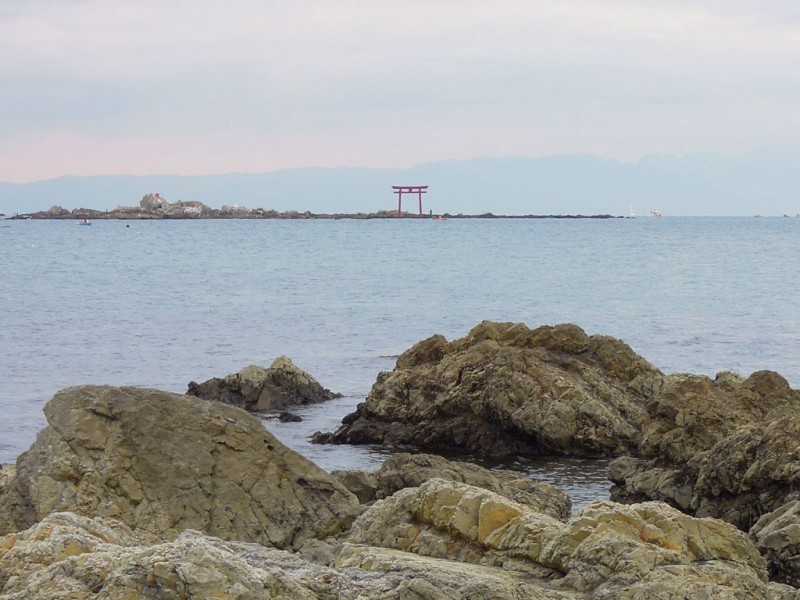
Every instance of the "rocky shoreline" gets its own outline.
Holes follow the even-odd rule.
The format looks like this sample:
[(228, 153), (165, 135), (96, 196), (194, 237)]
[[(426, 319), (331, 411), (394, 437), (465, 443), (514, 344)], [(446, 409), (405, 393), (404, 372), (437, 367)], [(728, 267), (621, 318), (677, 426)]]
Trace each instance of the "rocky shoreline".
[(620, 218), (609, 214), (591, 215), (499, 215), (488, 213), (469, 215), (460, 213), (435, 215), (431, 213), (421, 215), (405, 212), (398, 214), (396, 210), (383, 210), (371, 213), (319, 213), (291, 211), (278, 211), (269, 209), (224, 205), (219, 209), (213, 209), (198, 201), (178, 201), (170, 203), (157, 194), (146, 194), (137, 207), (119, 206), (115, 209), (104, 211), (86, 208), (78, 208), (71, 210), (55, 205), (48, 210), (14, 215), (7, 218), (14, 220), (152, 220), (178, 219), (185, 220), (208, 219), (285, 219), (300, 220), (321, 219), (325, 220), (352, 219), (364, 220), (397, 218), (412, 219), (505, 219), (509, 218), (526, 219), (609, 219)]
[[(746, 378), (726, 372), (712, 378), (683, 374), (664, 375), (618, 339), (588, 335), (573, 324), (531, 329), (521, 324), (483, 322), (458, 341), (433, 335), (401, 355), (393, 372), (380, 374), (368, 397), (336, 432), (317, 435), (319, 442), (403, 445), (419, 451), (393, 454), (377, 471), (326, 472), (280, 443), (253, 413), (321, 401), (333, 394), (282, 356), (268, 368), (250, 366), (235, 374), (190, 385), (186, 395), (132, 387), (82, 386), (59, 391), (44, 409), (48, 425), (15, 464), (0, 467), (0, 598), (319, 598), (323, 599), (556, 598), (685, 598), (800, 599), (800, 422), (796, 416), (800, 395), (777, 373), (762, 370)], [(515, 453), (618, 457), (611, 465), (612, 500), (598, 500), (572, 516), (570, 498), (555, 487), (509, 471), (493, 470), (427, 453), (446, 448), (481, 454)]]

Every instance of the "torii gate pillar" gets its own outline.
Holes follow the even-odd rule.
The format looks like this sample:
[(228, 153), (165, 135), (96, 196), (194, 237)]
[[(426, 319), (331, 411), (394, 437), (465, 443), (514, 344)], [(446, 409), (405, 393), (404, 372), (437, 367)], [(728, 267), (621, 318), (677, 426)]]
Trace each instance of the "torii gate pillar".
[(420, 186), (410, 186), (392, 185), (394, 193), (398, 195), (398, 216), (402, 216), (402, 195), (405, 193), (415, 193), (418, 195), (419, 205), (419, 215), (423, 215), (422, 200), (422, 194), (427, 193), (428, 185)]

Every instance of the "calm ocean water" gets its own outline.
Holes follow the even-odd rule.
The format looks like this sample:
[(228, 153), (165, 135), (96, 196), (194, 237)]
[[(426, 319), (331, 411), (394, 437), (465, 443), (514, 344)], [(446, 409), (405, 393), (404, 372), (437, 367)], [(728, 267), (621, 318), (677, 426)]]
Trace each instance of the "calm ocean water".
[[(800, 305), (795, 301), (800, 284), (800, 218), (667, 218), (565, 220), (173, 221), (137, 222), (99, 221), (87, 228), (70, 221), (0, 221), (0, 462), (11, 462), (29, 446), (44, 423), (42, 407), (59, 388), (86, 383), (147, 386), (183, 393), (188, 383), (234, 372), (249, 364), (269, 365), (281, 353), (346, 398), (300, 411), (305, 421), (288, 425), (266, 419), (267, 428), (325, 469), (377, 467), (387, 455), (385, 449), (311, 446), (307, 438), (316, 430), (330, 430), (366, 396), (379, 371), (393, 369), (395, 356), (435, 332), (456, 339), (483, 319), (524, 322), (531, 327), (573, 321), (588, 331), (620, 337), (661, 370), (713, 374), (720, 370), (777, 370), (796, 388), (800, 383)], [(519, 459), (512, 466), (567, 489), (577, 504), (606, 495), (605, 462)]]

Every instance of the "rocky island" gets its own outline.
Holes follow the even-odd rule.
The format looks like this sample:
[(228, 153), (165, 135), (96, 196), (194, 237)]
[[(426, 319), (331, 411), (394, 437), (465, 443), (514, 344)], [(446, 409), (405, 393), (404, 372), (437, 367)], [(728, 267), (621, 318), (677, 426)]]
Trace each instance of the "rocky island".
[(151, 193), (144, 196), (137, 207), (122, 206), (106, 211), (84, 208), (69, 210), (57, 205), (52, 206), (49, 210), (15, 215), (9, 218), (13, 220), (83, 220), (107, 220), (208, 219), (375, 219), (398, 218), (427, 219), (434, 218), (440, 219), (511, 218), (604, 219), (619, 218), (608, 214), (596, 215), (497, 215), (486, 213), (474, 215), (446, 213), (442, 215), (425, 214), (421, 215), (405, 212), (400, 213), (396, 210), (381, 210), (370, 213), (319, 213), (291, 211), (280, 212), (272, 209), (248, 208), (236, 205), (224, 205), (219, 209), (211, 208), (199, 201), (184, 201), (180, 200), (170, 203), (157, 193)]
[[(141, 388), (88, 385), (62, 390), (44, 407), (48, 425), (15, 464), (0, 467), (0, 598), (209, 598), (372, 599), (619, 598), (800, 599), (800, 465), (797, 411), (800, 393), (775, 372), (762, 371), (745, 378), (726, 371), (713, 378), (683, 374), (664, 375), (617, 338), (588, 335), (573, 324), (531, 329), (522, 324), (483, 322), (458, 341), (433, 335), (399, 356), (394, 371), (380, 374), (366, 401), (334, 433), (317, 435), (320, 442), (401, 444), (419, 451), (393, 454), (376, 472), (325, 472), (278, 441), (251, 412), (325, 400), (330, 393), (283, 356), (267, 369), (251, 366), (238, 373), (190, 386), (186, 395)], [(556, 488), (511, 471), (493, 470), (427, 453), (454, 446), (466, 452), (612, 456), (613, 499), (593, 502), (573, 516), (568, 496)]]

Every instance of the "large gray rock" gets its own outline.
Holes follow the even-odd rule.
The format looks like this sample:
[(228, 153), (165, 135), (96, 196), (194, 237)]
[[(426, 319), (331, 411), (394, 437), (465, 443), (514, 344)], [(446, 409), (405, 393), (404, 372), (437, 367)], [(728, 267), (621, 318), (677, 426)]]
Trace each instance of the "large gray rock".
[(257, 542), (282, 548), (296, 546), (307, 539), (335, 534), (347, 528), (359, 509), (357, 499), (328, 474), (282, 444), (266, 430), (258, 419), (235, 407), (159, 391), (127, 387), (83, 386), (59, 391), (45, 408), (48, 426), (40, 432), (33, 446), (18, 459), (16, 476), (0, 496), (0, 534), (26, 529), (52, 512), (65, 511), (116, 519), (131, 527), (169, 539), (186, 529), (196, 529), (224, 539)]
[(693, 507), (697, 515), (718, 517), (735, 524), (746, 531), (763, 515), (800, 496), (800, 416), (797, 412), (800, 402), (783, 410), (777, 411), (764, 421), (741, 429), (726, 439), (719, 442), (702, 458), (698, 470)]
[(316, 441), (339, 443), (375, 443), (416, 446), (422, 450), (498, 454), (564, 454), (580, 456), (619, 456), (638, 449), (648, 401), (663, 384), (663, 375), (621, 341), (604, 336), (589, 336), (575, 324), (529, 329), (523, 324), (482, 322), (464, 338), (449, 343), (441, 336), (434, 336), (414, 346), (398, 358), (395, 371), (380, 374), (366, 401), (343, 420), (343, 426), (333, 434), (316, 436)]
[(776, 580), (800, 588), (800, 500), (792, 500), (771, 513), (764, 514), (750, 531), (750, 536), (760, 551), (767, 558), (771, 577)]
[(295, 366), (289, 358), (282, 356), (274, 360), (269, 368), (251, 365), (234, 374), (230, 374), (223, 378), (213, 378), (202, 383), (189, 382), (187, 394), (205, 399), (218, 401), (255, 412), (284, 409), (288, 407), (322, 402), (342, 396), (321, 386), (311, 375)]

